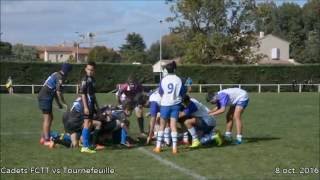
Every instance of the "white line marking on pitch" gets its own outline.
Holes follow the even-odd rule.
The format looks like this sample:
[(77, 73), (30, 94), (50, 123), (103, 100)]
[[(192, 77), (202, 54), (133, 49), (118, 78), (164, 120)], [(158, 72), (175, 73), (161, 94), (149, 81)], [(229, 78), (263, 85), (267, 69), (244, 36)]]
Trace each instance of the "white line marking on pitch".
[(192, 178), (204, 180), (207, 179), (207, 178), (196, 173), (190, 170), (180, 166), (174, 163), (159, 156), (142, 147), (139, 147), (138, 150), (143, 153), (147, 155), (152, 157), (160, 162), (165, 165), (167, 165), (183, 173), (192, 177)]
[[(204, 176), (198, 174), (190, 170), (180, 166), (174, 163), (159, 156), (142, 147), (139, 147), (138, 150), (143, 153), (147, 155), (152, 157), (157, 160), (161, 163), (165, 165), (167, 165), (183, 173), (184, 174), (188, 175), (196, 179), (206, 180), (207, 178)], [(22, 97), (31, 100), (35, 99), (34, 98), (27, 96), (23, 96), (14, 94), (16, 95), (14, 96)], [(35, 134), (35, 132), (20, 132), (20, 134), (30, 134)], [(8, 133), (1, 133), (1, 135), (13, 135), (13, 133), (12, 133), (6, 132)], [(64, 112), (63, 110), (58, 108), (54, 106), (58, 111), (63, 112)], [(38, 132), (37, 134), (39, 134)]]

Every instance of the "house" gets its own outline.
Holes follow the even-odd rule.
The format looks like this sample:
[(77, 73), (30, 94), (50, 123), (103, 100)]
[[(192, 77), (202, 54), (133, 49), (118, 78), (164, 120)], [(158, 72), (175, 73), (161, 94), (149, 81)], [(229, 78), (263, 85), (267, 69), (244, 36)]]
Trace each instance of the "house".
[(39, 58), (42, 59), (46, 62), (65, 62), (69, 60), (73, 60), (77, 62), (78, 63), (85, 62), (88, 60), (88, 56), (90, 51), (90, 48), (78, 48), (75, 46), (37, 46), (36, 48), (38, 51)]
[(290, 59), (289, 54), (289, 50), (290, 42), (288, 42), (288, 41), (271, 34), (267, 34), (265, 37), (264, 32), (260, 32), (259, 39), (258, 37), (259, 47), (254, 47), (253, 50), (256, 54), (260, 54), (265, 55), (265, 58), (258, 62), (258, 64), (298, 64), (292, 59)]

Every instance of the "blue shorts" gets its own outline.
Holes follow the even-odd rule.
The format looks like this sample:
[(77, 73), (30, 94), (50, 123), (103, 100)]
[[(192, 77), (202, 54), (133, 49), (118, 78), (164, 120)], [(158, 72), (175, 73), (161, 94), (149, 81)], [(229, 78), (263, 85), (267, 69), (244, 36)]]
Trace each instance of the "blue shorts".
[(42, 98), (38, 98), (38, 100), (40, 111), (41, 109), (43, 113), (46, 114), (52, 113), (52, 108), (53, 98), (51, 97), (40, 97)]
[(160, 114), (161, 118), (165, 120), (169, 120), (171, 118), (175, 118), (177, 121), (179, 117), (180, 108), (180, 104), (176, 104), (178, 105), (168, 106), (161, 106), (160, 109)]
[(248, 99), (244, 101), (240, 101), (236, 103), (236, 106), (240, 106), (244, 109), (248, 106), (249, 100), (250, 99)]
[(160, 112), (160, 106), (158, 105), (159, 104), (153, 101), (151, 101), (150, 104), (150, 113), (151, 117), (157, 117), (157, 113)]

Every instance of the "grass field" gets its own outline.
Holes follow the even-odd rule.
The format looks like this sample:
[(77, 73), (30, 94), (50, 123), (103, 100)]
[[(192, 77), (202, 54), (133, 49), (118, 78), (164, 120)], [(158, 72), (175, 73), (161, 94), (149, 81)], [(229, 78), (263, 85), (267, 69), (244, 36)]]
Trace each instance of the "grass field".
[[(256, 179), (319, 179), (319, 173), (300, 174), (300, 172), (314, 171), (310, 169), (300, 169), (304, 168), (319, 168), (319, 142), (320, 131), (319, 112), (319, 93), (284, 93), (278, 94), (274, 93), (252, 94), (250, 96), (250, 103), (244, 114), (244, 131), (245, 143), (238, 146), (233, 145), (218, 147), (203, 148), (191, 151), (184, 147), (180, 147), (180, 153), (174, 157), (169, 149), (160, 154), (151, 153), (153, 146), (146, 146), (130, 149), (117, 149), (110, 147), (103, 151), (93, 154), (81, 154), (78, 149), (69, 149), (61, 147), (54, 149), (48, 149), (38, 144), (41, 122), (41, 116), (37, 106), (36, 96), (19, 94), (12, 96), (1, 94), (1, 168), (27, 168), (28, 174), (1, 174), (1, 179), (89, 179), (197, 179), (241, 179), (245, 180)], [(115, 174), (68, 174), (63, 172), (63, 167), (72, 168), (104, 168), (109, 167), (115, 170)], [(54, 111), (55, 118), (52, 130), (62, 131), (61, 112), (56, 109)], [(114, 102), (114, 96), (110, 94), (97, 94), (100, 104)], [(32, 167), (49, 167), (49, 173), (41, 174), (30, 173)], [(136, 121), (132, 117), (131, 136), (136, 137), (138, 128)], [(286, 168), (290, 173), (294, 167), (296, 174), (275, 173), (276, 168)], [(225, 125), (224, 116), (218, 116), (218, 128), (224, 131)], [(200, 94), (193, 94), (193, 96), (204, 102), (204, 96)], [(75, 95), (68, 94), (66, 99), (71, 103)], [(61, 173), (54, 174), (55, 169), (59, 169)]]

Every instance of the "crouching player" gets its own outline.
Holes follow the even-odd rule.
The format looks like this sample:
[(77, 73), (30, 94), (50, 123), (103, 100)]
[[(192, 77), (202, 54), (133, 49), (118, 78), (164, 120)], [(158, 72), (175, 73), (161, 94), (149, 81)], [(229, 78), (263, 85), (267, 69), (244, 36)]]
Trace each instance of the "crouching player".
[(150, 144), (152, 140), (153, 137), (157, 135), (157, 131), (159, 127), (160, 117), (159, 115), (160, 111), (160, 105), (161, 97), (158, 91), (158, 89), (157, 89), (150, 93), (148, 100), (144, 103), (144, 107), (149, 108), (150, 108), (150, 110), (149, 114), (151, 118), (150, 120), (149, 127), (149, 133), (148, 135), (146, 144)]
[(200, 146), (202, 144), (206, 144), (213, 141), (219, 146), (223, 145), (222, 144), (222, 139), (219, 131), (215, 129), (216, 123), (215, 119), (208, 114), (209, 110), (207, 107), (195, 99), (191, 98), (187, 95), (186, 94), (183, 98), (182, 105), (183, 105), (183, 109), (180, 113), (179, 118), (183, 118), (185, 119), (184, 123), (188, 130), (188, 131), (192, 137), (192, 144), (189, 148), (196, 148)]
[(232, 141), (232, 134), (233, 120), (235, 119), (236, 123), (237, 133), (236, 140), (236, 144), (241, 144), (242, 142), (242, 128), (243, 130), (241, 116), (247, 106), (249, 102), (249, 99), (248, 94), (245, 90), (238, 88), (230, 88), (219, 91), (215, 94), (211, 93), (209, 93), (207, 97), (207, 101), (217, 106), (214, 109), (209, 112), (210, 115), (215, 116), (225, 112), (227, 106), (230, 106), (228, 113), (227, 111), (226, 119), (227, 123), (226, 127), (225, 138), (228, 142)]
[(100, 110), (101, 113), (98, 119), (102, 124), (101, 125), (101, 129), (99, 134), (99, 138), (98, 142), (101, 144), (104, 144), (107, 137), (111, 135), (114, 143), (120, 143), (120, 145), (130, 148), (132, 146), (128, 140), (128, 136), (129, 120), (128, 122), (129, 108), (126, 104), (123, 106), (124, 110), (109, 105), (104, 107)]
[(70, 64), (64, 63), (66, 64), (62, 64), (61, 70), (52, 74), (47, 78), (40, 91), (38, 97), (39, 107), (42, 111), (43, 116), (42, 133), (40, 140), (40, 144), (42, 144), (46, 146), (50, 146), (53, 144), (50, 140), (50, 131), (53, 119), (52, 107), (53, 99), (56, 99), (56, 101), (60, 109), (64, 108), (63, 107), (67, 109), (67, 106), (62, 93), (62, 87), (65, 80), (69, 72), (71, 71), (72, 67)]
[[(84, 114), (82, 98), (78, 97), (73, 103), (71, 109), (63, 114), (63, 122), (64, 128), (66, 133), (70, 135), (71, 143), (70, 147), (79, 147), (79, 140), (83, 129), (84, 119)], [(93, 136), (93, 140), (95, 146), (95, 144), (98, 133), (101, 128), (101, 123), (100, 121), (92, 120), (92, 127), (94, 127)]]

